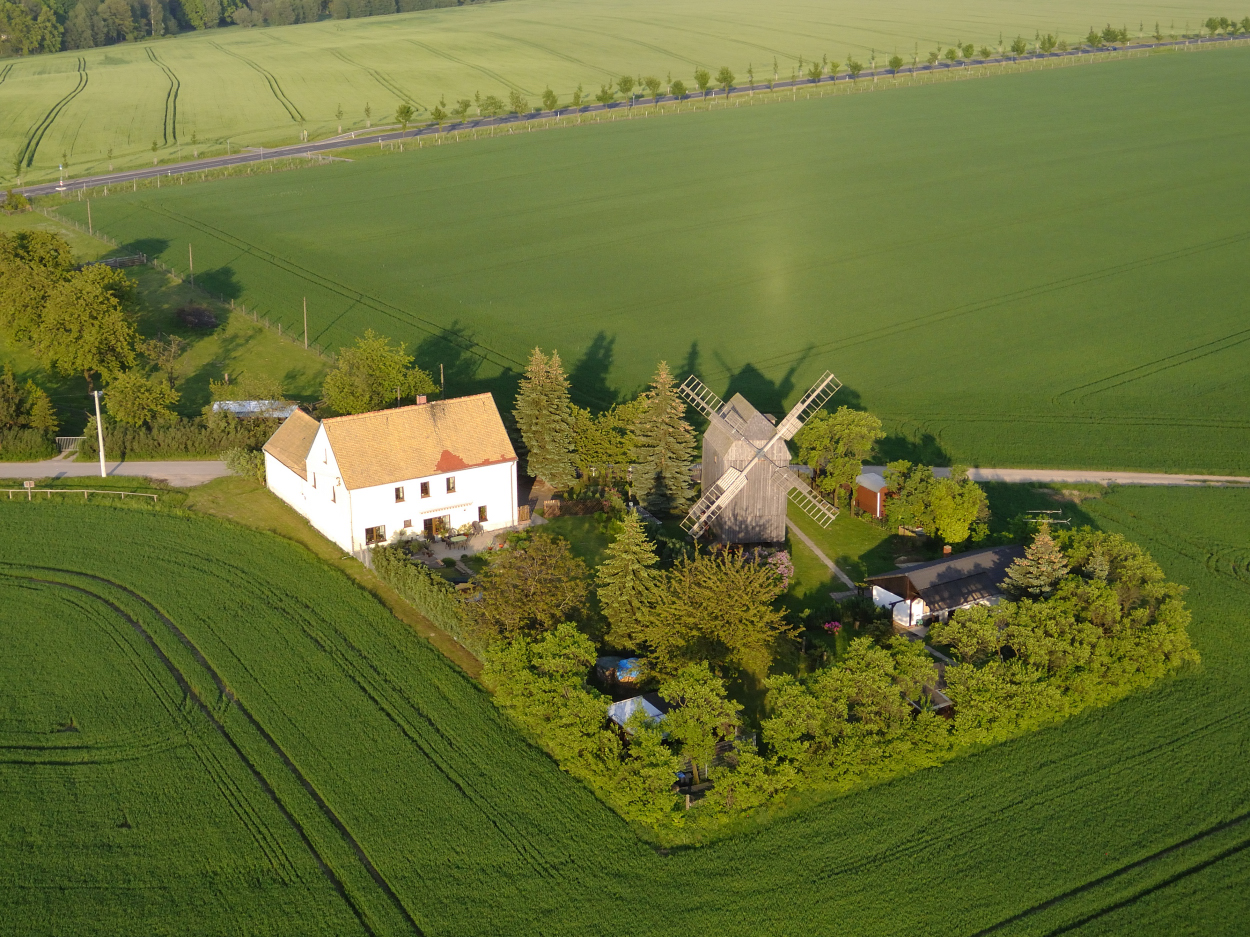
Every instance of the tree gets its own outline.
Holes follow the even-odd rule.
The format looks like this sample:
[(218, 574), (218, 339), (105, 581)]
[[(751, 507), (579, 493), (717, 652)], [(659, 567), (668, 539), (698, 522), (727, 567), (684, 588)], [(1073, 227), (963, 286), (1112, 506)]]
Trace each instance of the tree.
[(32, 343), (49, 296), (54, 287), (73, 273), (73, 254), (69, 244), (57, 235), (37, 230), (24, 230), (10, 234), (0, 234), (0, 329), (7, 330), (18, 343), (28, 345)]
[(477, 628), (486, 639), (504, 638), (510, 640), (520, 634), (535, 634), (551, 630), (570, 616), (584, 612), (589, 589), (589, 573), (583, 561), (572, 556), (567, 541), (539, 531), (512, 548), (493, 555), (490, 564), (473, 580), (481, 592), (480, 599), (472, 604), (472, 612)]
[(634, 487), (639, 497), (653, 511), (668, 513), (685, 510), (692, 501), (691, 465), (695, 451), (694, 431), (684, 419), (685, 405), (676, 391), (676, 386), (665, 362), (660, 361), (635, 429), (636, 438)]
[(616, 82), (618, 88), (621, 94), (627, 97), (632, 104), (633, 97), (632, 93), (636, 83), (634, 78), (628, 75), (622, 75)]
[(177, 373), (177, 363), (187, 347), (187, 342), (178, 336), (169, 336), (165, 339), (148, 339), (137, 343), (136, 350), (150, 361), (157, 369), (165, 374), (171, 390), (175, 389)]
[(568, 488), (575, 479), (573, 461), (573, 418), (567, 382), (557, 351), (547, 358), (537, 346), (532, 353), (525, 374), (520, 383), (513, 414), (528, 452), (527, 467), (530, 474), (545, 481), (558, 490)]
[(558, 97), (549, 87), (544, 90), (542, 97), (542, 103), (545, 110), (550, 111), (555, 111), (558, 101)]
[(722, 66), (719, 70), (716, 76), (716, 80), (725, 92), (727, 96), (731, 91), (735, 76), (728, 66)]
[(611, 103), (615, 100), (615, 94), (612, 82), (601, 85), (601, 89), (595, 97), (595, 99), (605, 106)]
[(364, 112), (366, 119), (366, 125), (368, 128), (371, 124), (371, 113), (372, 115), (371, 105), (367, 102), (365, 107)]
[(862, 461), (870, 455), (876, 443), (885, 436), (880, 420), (871, 414), (841, 406), (833, 415), (823, 410), (817, 411), (794, 437), (799, 449), (799, 458), (816, 472), (817, 485), (822, 491), (833, 495), (853, 483), (862, 470)]
[(824, 68), (821, 62), (813, 62), (807, 71), (807, 77), (813, 82), (818, 82), (824, 73)]
[(494, 117), (505, 111), (505, 104), (500, 98), (494, 95), (488, 95), (481, 98), (478, 104), (479, 116)]
[(6, 362), (3, 372), (0, 372), (0, 429), (14, 429), (26, 425), (27, 419), (25, 404), (11, 365)]
[(863, 65), (857, 61), (848, 58), (847, 68), (853, 80), (857, 80), (858, 76), (863, 71)]
[(582, 106), (584, 99), (584, 93), (582, 85), (579, 83), (572, 96), (571, 101), (571, 105), (575, 108), (579, 108)]
[(437, 388), (429, 374), (412, 365), (413, 360), (403, 343), (393, 347), (390, 339), (376, 334), (370, 329), (357, 339), (355, 348), (341, 348), (335, 367), (328, 374), (323, 384), (323, 394), (328, 405), (339, 413), (352, 414), (381, 409), (398, 404), (400, 399), (434, 392)]
[(104, 392), (104, 400), (109, 414), (116, 420), (137, 427), (148, 424), (159, 418), (173, 419), (175, 415), (170, 408), (179, 401), (179, 394), (162, 381), (150, 379), (136, 369), (123, 372), (110, 381)]
[(642, 83), (647, 89), (654, 100), (657, 101), (663, 84), (659, 78), (655, 76), (648, 75), (642, 79)]
[(66, 375), (82, 373), (90, 389), (94, 388), (93, 376), (100, 375), (109, 379), (135, 364), (135, 344), (138, 337), (131, 312), (134, 293), (133, 283), (121, 271), (102, 265), (92, 265), (69, 275), (50, 290), (45, 307), (32, 336), (36, 354), (46, 366)]
[(585, 476), (610, 466), (622, 469), (630, 464), (636, 445), (635, 428), (646, 403), (646, 398), (641, 396), (632, 401), (616, 405), (596, 416), (588, 410), (573, 405), (571, 409), (573, 420), (573, 447), (577, 466)]
[(638, 649), (640, 623), (651, 597), (656, 578), (653, 568), (658, 561), (653, 543), (648, 539), (642, 522), (636, 511), (630, 511), (625, 516), (621, 530), (607, 550), (604, 560), (595, 572), (600, 607), (612, 627), (606, 639), (614, 647)]
[(724, 550), (712, 555), (681, 556), (672, 568), (658, 577), (653, 601), (645, 610), (639, 631), (643, 646), (649, 648), (652, 668), (661, 675), (672, 675), (689, 663), (706, 660), (717, 673), (743, 669), (762, 674), (768, 670), (777, 640), (793, 633), (773, 603), (783, 590), (782, 580), (773, 566), (748, 561), (740, 552)]
[(1068, 561), (1051, 536), (1048, 524), (1041, 524), (1032, 542), (1026, 549), (1025, 557), (1016, 559), (1009, 568), (1003, 586), (1009, 593), (1021, 597), (1044, 598), (1052, 594), (1056, 586), (1067, 575), (1069, 568)]
[(410, 104), (404, 103), (398, 106), (396, 110), (395, 117), (396, 122), (401, 123), (402, 132), (406, 132), (408, 124), (411, 122), (414, 116), (414, 110)]
[(31, 428), (39, 431), (50, 437), (55, 435), (60, 424), (50, 397), (44, 390), (35, 385), (33, 381), (28, 381), (25, 387), (25, 399), (28, 412), (27, 423)]
[(695, 783), (700, 783), (700, 767), (705, 775), (708, 766), (715, 756), (718, 742), (735, 739), (740, 723), (739, 705), (728, 699), (723, 680), (711, 672), (706, 661), (700, 661), (684, 667), (659, 687), (659, 695), (673, 706), (663, 720), (663, 727), (672, 739), (681, 746), (681, 754), (690, 759)]
[(687, 93), (687, 88), (682, 80), (678, 79), (673, 82), (670, 91), (673, 97), (682, 101)]
[(901, 56), (895, 54), (889, 59), (888, 64), (894, 75), (897, 76), (904, 63), (904, 61)]
[(509, 101), (511, 111), (519, 115), (524, 114), (529, 112), (529, 107), (528, 100), (518, 91), (514, 89), (510, 92)]
[(1023, 37), (1018, 36), (1013, 42), (1010, 48), (1014, 56), (1020, 56), (1025, 54), (1027, 50), (1027, 44)]
[(958, 52), (955, 48), (951, 47), (945, 51), (944, 58), (953, 64), (958, 58)]
[(446, 119), (448, 115), (442, 106), (436, 105), (432, 111), (431, 116), (437, 124), (441, 125)]
[(970, 537), (974, 522), (988, 519), (988, 500), (983, 490), (977, 484), (966, 477), (966, 470), (955, 468), (950, 477), (935, 480), (929, 494), (929, 511), (932, 517), (933, 531), (945, 542), (953, 544), (962, 543)]
[(700, 93), (705, 96), (711, 80), (711, 75), (706, 69), (700, 68), (696, 68), (693, 77)]
[(469, 110), (473, 105), (473, 101), (466, 98), (458, 99), (456, 106), (452, 112), (462, 121), (466, 119)]

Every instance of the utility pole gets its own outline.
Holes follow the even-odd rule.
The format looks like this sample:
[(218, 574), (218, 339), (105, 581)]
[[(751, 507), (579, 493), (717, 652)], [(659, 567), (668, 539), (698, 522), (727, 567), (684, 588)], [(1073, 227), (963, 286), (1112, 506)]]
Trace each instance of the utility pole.
[(89, 235), (93, 235), (93, 228), (91, 211), (90, 200), (91, 199), (87, 199), (87, 209), (89, 225)]
[(307, 306), (306, 297), (303, 298), (303, 313), (304, 335), (304, 347), (306, 351), (308, 347), (308, 335), (307, 312)]
[(97, 428), (100, 475), (102, 478), (106, 477), (104, 443), (99, 400), (101, 392), (97, 390), (92, 392), (94, 398)]
[(190, 278), (191, 285), (194, 289), (194, 274), (193, 259), (192, 246), (189, 242), (188, 247)]
[(442, 363), (440, 363), (440, 399), (445, 398), (445, 390), (444, 367)]

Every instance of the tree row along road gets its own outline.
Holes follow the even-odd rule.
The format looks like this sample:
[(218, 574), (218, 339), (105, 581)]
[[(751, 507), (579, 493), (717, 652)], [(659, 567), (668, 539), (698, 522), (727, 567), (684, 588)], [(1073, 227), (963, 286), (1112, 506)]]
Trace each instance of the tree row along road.
[[(1250, 477), (1091, 470), (970, 468), (967, 473), (972, 480), (981, 482), (1036, 483), (1083, 483), (1176, 486), (1250, 486)], [(181, 487), (190, 487), (230, 474), (223, 461), (212, 460), (181, 460), (156, 462), (106, 462), (106, 473), (111, 476), (150, 477)], [(99, 476), (99, 462), (74, 462), (55, 459), (39, 462), (0, 462), (0, 478), (32, 479)], [(864, 465), (864, 472), (884, 473), (884, 467)], [(950, 468), (936, 468), (933, 473), (939, 477), (949, 476)]]
[[(524, 125), (530, 121), (557, 119), (585, 114), (611, 112), (638, 107), (679, 102), (672, 94), (651, 98), (501, 116), (430, 125), (399, 131), (345, 134), (321, 141), (270, 148), (251, 148), (237, 154), (21, 187), (17, 190), (28, 197), (75, 191), (127, 182), (224, 168), (269, 160), (301, 157), (309, 159), (349, 148), (493, 127)], [(1079, 49), (1057, 52), (999, 56), (981, 60), (964, 60), (916, 65), (898, 70), (900, 75), (946, 72), (990, 66), (1166, 48), (1182, 48), (1224, 42), (1246, 42), (1245, 37), (1217, 36), (1197, 39)], [(710, 89), (706, 93), (695, 91), (679, 99), (685, 102), (724, 99), (732, 94), (807, 88), (839, 82), (864, 82), (879, 77), (898, 77), (890, 68), (861, 71), (857, 77), (846, 74), (774, 82), (771, 87), (766, 83)]]

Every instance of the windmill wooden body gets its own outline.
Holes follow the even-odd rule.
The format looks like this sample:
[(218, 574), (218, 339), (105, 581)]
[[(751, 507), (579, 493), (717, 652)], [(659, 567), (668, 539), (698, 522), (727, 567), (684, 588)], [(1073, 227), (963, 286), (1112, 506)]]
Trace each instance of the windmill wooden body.
[(787, 502), (793, 502), (824, 527), (830, 526), (838, 511), (813, 492), (804, 477), (790, 467), (790, 454), (786, 443), (842, 385), (827, 371), (778, 424), (758, 412), (740, 393), (725, 403), (693, 375), (684, 382), (679, 392), (710, 421), (703, 442), (703, 493), (681, 525), (695, 538), (710, 528), (721, 541), (739, 543), (781, 542), (785, 539)]

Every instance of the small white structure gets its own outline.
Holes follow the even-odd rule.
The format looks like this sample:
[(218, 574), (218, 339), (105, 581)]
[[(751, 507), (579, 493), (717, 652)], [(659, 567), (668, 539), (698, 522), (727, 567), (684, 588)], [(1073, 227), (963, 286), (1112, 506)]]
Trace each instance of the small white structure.
[(647, 721), (654, 723), (661, 722), (672, 707), (669, 703), (656, 693), (649, 693), (618, 701), (611, 704), (607, 710), (609, 719), (624, 729), (628, 721), (637, 712), (643, 712)]
[(212, 404), (212, 412), (228, 412), (239, 418), (259, 417), (287, 419), (298, 409), (298, 404), (283, 400), (229, 400), (227, 401), (217, 401)]
[(319, 532), (352, 554), (373, 545), (385, 543), (396, 534), (424, 532), (426, 536), (440, 535), (475, 522), (487, 530), (513, 527), (517, 522), (517, 458), (490, 393), (329, 419), (319, 422), (299, 409), (288, 418), (264, 446), (267, 484), (271, 491), (302, 514)]

